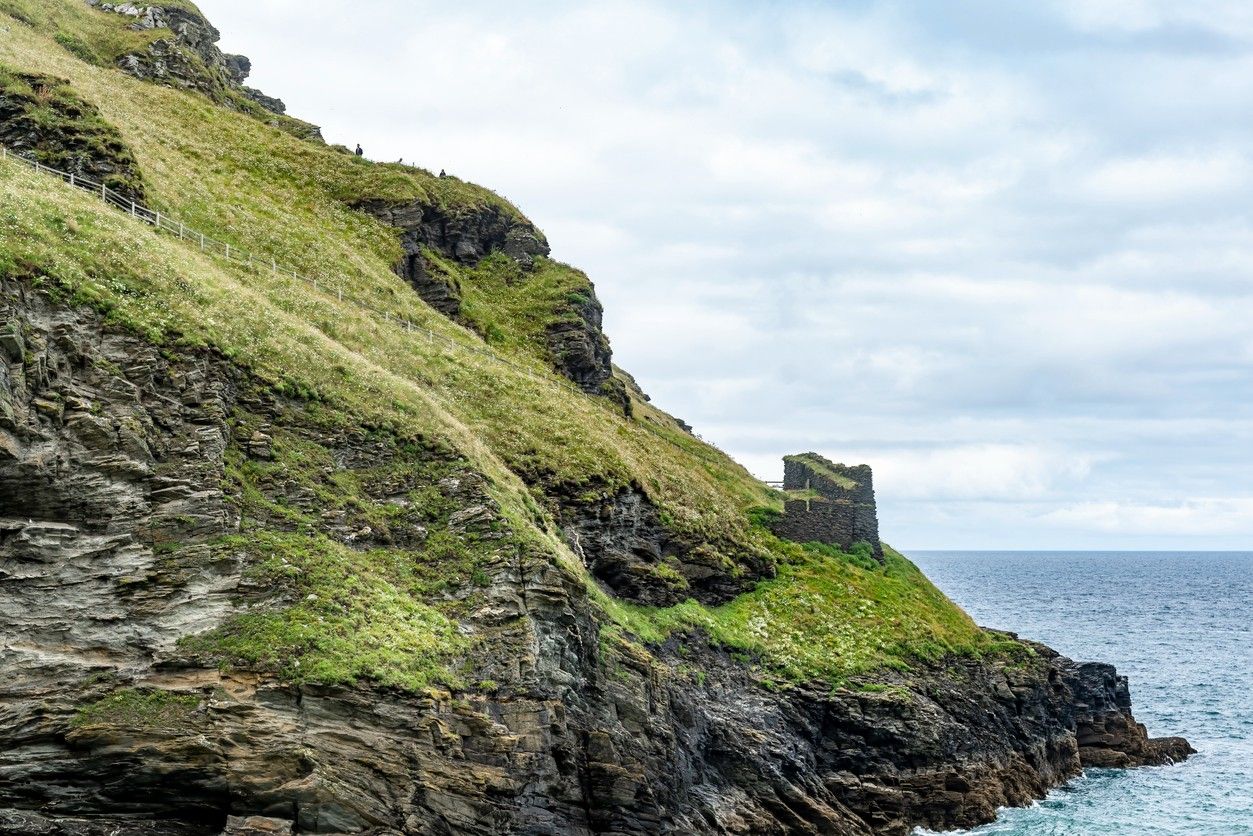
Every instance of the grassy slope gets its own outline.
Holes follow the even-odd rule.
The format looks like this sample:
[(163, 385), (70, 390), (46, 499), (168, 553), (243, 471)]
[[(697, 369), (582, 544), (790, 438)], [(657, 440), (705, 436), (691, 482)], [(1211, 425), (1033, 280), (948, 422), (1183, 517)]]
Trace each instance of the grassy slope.
[[(0, 12), (25, 23), (51, 36), (62, 46), (84, 60), (102, 66), (111, 66), (122, 55), (141, 50), (163, 35), (160, 31), (137, 32), (119, 24), (123, 18), (94, 11), (84, 3), (70, 3), (42, 0), (0, 0)], [(190, 8), (190, 3), (171, 3)]]
[[(428, 309), (390, 269), (400, 252), (392, 231), (343, 204), (359, 198), (424, 199), (447, 205), (495, 203), (517, 211), (488, 190), (400, 166), (374, 165), (295, 138), (192, 95), (139, 82), (114, 71), (88, 66), (26, 28), (14, 24), (12, 36), (0, 45), (0, 63), (68, 78), (79, 95), (96, 104), (134, 150), (145, 176), (152, 204), (212, 236), (291, 265), (354, 298), (414, 319), (437, 331), (468, 340), (478, 340)], [(430, 367), (434, 351), (363, 334), (349, 346), (376, 355), (390, 349), (396, 370), (443, 390), (445, 407), (507, 461), (534, 463), (575, 483), (622, 485), (635, 480), (671, 513), (678, 526), (697, 534), (738, 529), (738, 509), (747, 503), (766, 501), (767, 493), (743, 469), (724, 459), (716, 478), (736, 471), (733, 494), (668, 445), (664, 449), (644, 426), (614, 420), (606, 404), (531, 384), (500, 392), (497, 368), (445, 362), (440, 373)], [(248, 283), (259, 292), (298, 298), (307, 295), (261, 273)], [(321, 307), (331, 321), (338, 317), (328, 299)]]
[[(345, 293), (345, 303), (261, 271), (224, 265), (97, 204), (91, 198), (11, 165), (0, 166), (0, 271), (39, 274), (158, 342), (171, 339), (217, 346), (267, 381), (323, 400), (365, 420), (446, 442), (486, 475), (517, 533), (560, 559), (574, 573), (582, 572), (515, 471), (542, 469), (570, 484), (609, 487), (636, 483), (660, 506), (673, 529), (693, 537), (769, 548), (789, 562), (778, 579), (722, 608), (681, 607), (661, 612), (626, 606), (591, 588), (615, 620), (646, 639), (695, 624), (728, 646), (763, 655), (765, 666), (787, 676), (835, 679), (936, 649), (975, 650), (985, 643), (970, 621), (901, 558), (880, 571), (781, 544), (748, 523), (748, 508), (779, 505), (779, 498), (723, 454), (682, 432), (667, 416), (644, 404), (630, 422), (601, 400), (574, 394), (559, 381), (541, 382), (471, 353), (452, 350), (378, 321), (350, 303), (354, 298), (393, 312), (467, 344), (482, 344), (476, 336), (429, 310), (389, 268), (400, 252), (392, 232), (343, 204), (360, 198), (425, 199), (451, 206), (492, 203), (518, 211), (487, 190), (399, 166), (375, 165), (290, 136), (192, 95), (147, 84), (77, 59), (50, 37), (13, 20), (0, 45), (0, 65), (64, 77), (118, 129), (138, 157), (153, 205), (212, 235), (292, 266)], [(541, 265), (538, 282), (510, 297), (491, 264), (472, 272), (451, 265), (498, 350), (546, 374), (533, 346), (546, 303), (576, 289), (577, 272), (551, 262)], [(101, 34), (98, 13), (79, 14), (77, 0), (46, 3), (61, 32), (105, 44), (125, 35)], [(866, 601), (890, 600), (879, 616), (866, 614)], [(840, 629), (854, 623), (878, 625), (876, 630)]]

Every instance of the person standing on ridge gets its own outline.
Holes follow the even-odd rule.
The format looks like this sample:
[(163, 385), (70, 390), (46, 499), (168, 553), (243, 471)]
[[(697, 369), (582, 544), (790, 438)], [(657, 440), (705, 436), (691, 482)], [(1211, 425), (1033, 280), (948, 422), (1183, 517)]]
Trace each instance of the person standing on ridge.
[(364, 153), (362, 148), (360, 144), (358, 143), (355, 150), (355, 155), (358, 157), (362, 157)]

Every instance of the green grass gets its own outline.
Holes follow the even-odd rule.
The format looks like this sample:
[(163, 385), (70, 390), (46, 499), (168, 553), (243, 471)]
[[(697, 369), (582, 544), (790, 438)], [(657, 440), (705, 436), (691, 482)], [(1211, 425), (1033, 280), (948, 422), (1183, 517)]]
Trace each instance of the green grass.
[(362, 554), (321, 536), (255, 531), (246, 536), (228, 538), (219, 548), (245, 552), (253, 562), (249, 581), (286, 597), (284, 604), (236, 615), (212, 632), (182, 639), (179, 650), (204, 662), (269, 672), (289, 681), (344, 685), (364, 681), (415, 692), (439, 684), (462, 688), (466, 685), (454, 667), (472, 644), (457, 633), (455, 621), (423, 600), (431, 597), (431, 583), (421, 570), (427, 564), (446, 577), (450, 570), (446, 549), (457, 547), (449, 541), (431, 544), (421, 553), (379, 548)]
[[(264, 671), (289, 681), (349, 684), (364, 681), (414, 692), (436, 685), (464, 688), (462, 666), (474, 644), (457, 632), (456, 621), (487, 581), (487, 563), (519, 548), (502, 524), (480, 531), (449, 531), (449, 519), (462, 506), (437, 487), (447, 476), (464, 476), (464, 464), (447, 450), (377, 431), (355, 441), (369, 451), (372, 463), (347, 468), (336, 463), (334, 451), (279, 425), (272, 429), (271, 459), (249, 459), (236, 444), (227, 450), (225, 492), (240, 510), (242, 534), (225, 538), (213, 547), (218, 560), (244, 557), (249, 588), (265, 592), (215, 630), (180, 640), (181, 652), (202, 663)], [(425, 533), (408, 547), (350, 548), (326, 536), (321, 527), (328, 516), (349, 530), (369, 532), (386, 543), (394, 526), (399, 534)], [(315, 437), (330, 433), (351, 418), (324, 405), (288, 419)], [(259, 420), (243, 413), (232, 420), (234, 438), (249, 439)], [(381, 495), (404, 503), (377, 500)]]
[[(500, 253), (487, 257), (475, 267), (465, 271), (461, 284), (464, 314), (480, 334), (489, 335), (489, 343), (506, 349), (530, 354), (546, 362), (549, 358), (547, 335), (550, 328), (562, 321), (577, 323), (583, 322), (574, 306), (585, 304), (591, 296), (590, 282), (584, 273), (548, 258), (537, 258), (533, 270), (524, 270), (510, 258)], [(453, 273), (448, 261), (428, 252), (428, 260), (444, 273)]]
[(822, 682), (834, 688), (885, 667), (903, 670), (920, 661), (938, 661), (947, 656), (998, 652), (1004, 648), (932, 585), (913, 564), (891, 549), (885, 549), (885, 565), (880, 566), (858, 554), (843, 554), (830, 547), (805, 546), (790, 550), (791, 562), (781, 565), (777, 577), (724, 605), (713, 608), (691, 601), (666, 609), (641, 607), (621, 602), (609, 602), (617, 623), (645, 642), (660, 643), (672, 634), (698, 630), (713, 644), (750, 658), (762, 675), (785, 682)]
[(86, 706), (79, 711), (72, 721), (72, 725), (80, 727), (101, 725), (147, 731), (157, 730), (190, 731), (194, 725), (194, 713), (200, 703), (200, 697), (193, 694), (177, 694), (162, 690), (146, 690), (126, 688), (116, 691), (100, 700)]
[[(170, 34), (164, 30), (138, 32), (129, 28), (135, 19), (126, 16), (104, 13), (91, 8), (84, 2), (65, 2), (61, 0), (0, 0), (0, 12), (43, 33), (51, 35), (56, 43), (81, 60), (100, 66), (112, 66), (121, 56), (144, 49), (154, 41)], [(189, 2), (170, 2), (163, 5), (180, 5), (193, 8)], [(5, 33), (6, 38), (13, 33)]]
[[(492, 207), (521, 216), (511, 204), (485, 188), (402, 166), (378, 165), (298, 138), (193, 94), (156, 86), (77, 59), (51, 37), (64, 29), (108, 51), (121, 35), (79, 0), (0, 0), (0, 10), (21, 9), (42, 31), (14, 23), (0, 43), (0, 64), (66, 79), (74, 94), (95, 105), (139, 161), (151, 203), (201, 231), (320, 279), (321, 292), (264, 270), (226, 264), (11, 161), (0, 165), (0, 270), (73, 304), (93, 305), (112, 322), (170, 349), (211, 345), (272, 389), (303, 399), (303, 412), (335, 428), (369, 427), (484, 475), (510, 545), (553, 561), (582, 583), (618, 629), (652, 642), (679, 630), (704, 629), (713, 641), (752, 658), (773, 678), (837, 681), (868, 670), (951, 652), (982, 652), (986, 641), (965, 616), (898, 555), (876, 570), (850, 557), (781, 543), (758, 523), (782, 509), (783, 494), (769, 490), (723, 453), (682, 430), (671, 417), (637, 397), (630, 420), (608, 400), (573, 393), (548, 367), (542, 336), (588, 286), (581, 272), (544, 258), (526, 275), (497, 256), (472, 269), (446, 262), (438, 266), (462, 287), (471, 331), (427, 307), (391, 269), (402, 253), (395, 232), (350, 207), (365, 200), (420, 201), (454, 215)], [(251, 666), (309, 682), (371, 681), (411, 689), (459, 682), (474, 650), (454, 629), (461, 603), (485, 578), (486, 551), (434, 523), (424, 548), (349, 550), (322, 536), (310, 511), (288, 504), (270, 487), (286, 480), (310, 489), (324, 508), (384, 529), (397, 511), (374, 501), (371, 484), (394, 476), (382, 462), (376, 472), (335, 473), (326, 451), (293, 434), (276, 433), (274, 463), (228, 456), (228, 480), (244, 511), (248, 542), (227, 544), (247, 553), (257, 577), (283, 593), (184, 646), (218, 664)], [(722, 555), (763, 554), (782, 565), (777, 578), (719, 608), (687, 604), (661, 611), (629, 606), (596, 587), (557, 532), (539, 485), (555, 485), (589, 499), (629, 487), (645, 492), (675, 536)], [(408, 319), (468, 349), (489, 347), (531, 374), (388, 324), (356, 302)]]

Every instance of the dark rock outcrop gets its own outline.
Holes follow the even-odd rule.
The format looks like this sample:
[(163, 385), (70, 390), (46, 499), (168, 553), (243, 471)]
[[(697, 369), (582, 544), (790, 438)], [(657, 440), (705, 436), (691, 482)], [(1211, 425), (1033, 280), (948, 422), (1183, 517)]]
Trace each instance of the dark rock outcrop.
[[(549, 247), (543, 234), (530, 223), (499, 205), (489, 203), (469, 212), (451, 213), (443, 207), (422, 201), (400, 204), (377, 200), (361, 200), (353, 206), (399, 231), (404, 255), (395, 268), (427, 303), (447, 317), (460, 321), (462, 297), (458, 283), (429, 265), (423, 251), (428, 250), (462, 265), (474, 266), (492, 253), (501, 253), (516, 262), (525, 274), (539, 257), (548, 257)], [(623, 383), (613, 378), (610, 344), (602, 329), (603, 310), (589, 281), (586, 289), (566, 300), (545, 335), (550, 355), (557, 370), (590, 394), (607, 396), (627, 409), (630, 401)]]
[(569, 497), (559, 505), (557, 515), (566, 539), (592, 573), (622, 598), (653, 606), (670, 606), (691, 598), (710, 604), (721, 603), (751, 588), (755, 582), (774, 573), (768, 556), (736, 553), (732, 556), (720, 553), (707, 544), (694, 545), (672, 535), (662, 523), (657, 509), (639, 489), (625, 488), (599, 499), (578, 499)]
[(65, 80), (43, 75), (24, 73), (5, 73), (0, 76), (0, 143), (10, 151), (38, 161), (56, 169), (103, 184), (125, 198), (141, 202), (145, 199), (143, 179), (137, 161), (117, 130), (102, 118), (97, 108), (79, 97)]
[(800, 543), (817, 542), (834, 545), (846, 550), (860, 542), (868, 543), (877, 558), (882, 559), (882, 546), (880, 541), (871, 469), (867, 465), (851, 466), (833, 463), (814, 453), (785, 457), (784, 491), (802, 493), (785, 501), (785, 513), (774, 521), (771, 528), (777, 536)]
[(622, 404), (625, 410), (629, 400), (624, 384), (613, 377), (611, 348), (602, 327), (603, 309), (589, 283), (588, 290), (567, 301), (566, 315), (560, 317), (549, 327), (546, 335), (550, 353), (557, 368), (587, 393), (604, 395)]
[(535, 258), (549, 255), (549, 247), (542, 233), (528, 222), (499, 205), (490, 204), (479, 207), (475, 211), (457, 212), (423, 201), (399, 204), (376, 200), (366, 200), (356, 203), (354, 207), (397, 229), (407, 258), (421, 258), (424, 246), (460, 264), (474, 265), (493, 252), (503, 252), (526, 269), (531, 266)]
[[(471, 212), (450, 213), (442, 207), (421, 201), (399, 204), (365, 199), (354, 206), (399, 231), (404, 256), (395, 269), (431, 307), (452, 319), (461, 321), (462, 290), (455, 280), (430, 266), (424, 254), (424, 249), (471, 268), (493, 253), (502, 253), (523, 269), (522, 282), (537, 258), (549, 256), (547, 240), (535, 226), (497, 204), (486, 204)], [(590, 281), (586, 288), (566, 299), (544, 335), (554, 368), (589, 394), (607, 396), (629, 413), (630, 401), (625, 384), (613, 377), (612, 352), (602, 326), (603, 310)]]
[(1118, 674), (1111, 664), (1089, 663), (1079, 666), (1073, 681), (1076, 704), (1076, 729), (1080, 758), (1084, 766), (1099, 767), (1124, 767), (1146, 765), (1158, 765), (1182, 761), (1195, 752), (1185, 739), (1178, 737), (1150, 739), (1144, 726), (1136, 722), (1131, 710), (1132, 705), (1127, 678)]
[(399, 205), (375, 199), (355, 203), (355, 208), (398, 230), (404, 254), (402, 261), (396, 265), (396, 272), (408, 281), (425, 301), (441, 313), (453, 319), (460, 319), (461, 303), (460, 288), (444, 275), (430, 269), (423, 254), (424, 247), (461, 264), (474, 265), (492, 252), (503, 252), (525, 267), (529, 267), (536, 256), (546, 256), (549, 251), (546, 240), (537, 229), (499, 206), (486, 206), (476, 212), (452, 213), (439, 206), (419, 201)]

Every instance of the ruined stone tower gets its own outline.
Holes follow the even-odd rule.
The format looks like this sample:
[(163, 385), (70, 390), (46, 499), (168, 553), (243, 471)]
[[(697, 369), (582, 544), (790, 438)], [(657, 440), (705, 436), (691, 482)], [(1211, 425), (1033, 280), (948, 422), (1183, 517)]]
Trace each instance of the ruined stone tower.
[(867, 465), (849, 466), (833, 463), (814, 452), (785, 457), (784, 490), (789, 494), (784, 513), (772, 527), (777, 536), (797, 542), (820, 542), (848, 549), (858, 541), (870, 544), (876, 557), (882, 556), (871, 470)]

